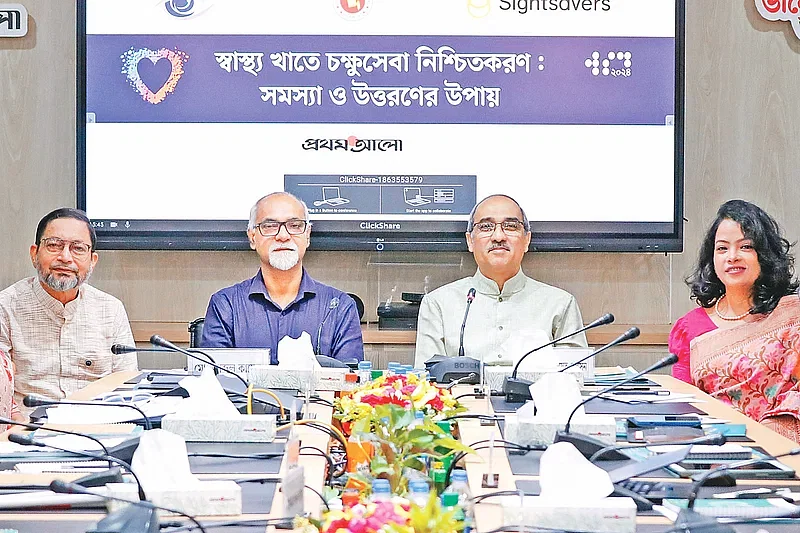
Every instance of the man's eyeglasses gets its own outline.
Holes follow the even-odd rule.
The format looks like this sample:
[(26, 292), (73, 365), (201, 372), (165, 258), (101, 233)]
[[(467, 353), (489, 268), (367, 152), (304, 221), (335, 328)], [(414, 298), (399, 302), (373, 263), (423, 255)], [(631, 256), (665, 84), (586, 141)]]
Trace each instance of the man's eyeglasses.
[(82, 258), (88, 256), (91, 251), (91, 245), (78, 241), (69, 241), (54, 237), (43, 239), (40, 241), (48, 253), (57, 254), (63, 250), (65, 246), (69, 246), (70, 253), (75, 257)]
[(308, 224), (307, 220), (297, 219), (292, 219), (284, 222), (272, 221), (265, 221), (255, 226), (261, 234), (261, 235), (266, 237), (277, 235), (280, 231), (281, 227), (285, 227), (287, 231), (290, 235), (298, 235), (305, 232)]
[(473, 229), (482, 235), (489, 235), (493, 233), (498, 225), (499, 225), (504, 233), (508, 235), (517, 235), (523, 232), (525, 228), (523, 222), (517, 219), (509, 219), (498, 223), (491, 221), (483, 221), (474, 224)]

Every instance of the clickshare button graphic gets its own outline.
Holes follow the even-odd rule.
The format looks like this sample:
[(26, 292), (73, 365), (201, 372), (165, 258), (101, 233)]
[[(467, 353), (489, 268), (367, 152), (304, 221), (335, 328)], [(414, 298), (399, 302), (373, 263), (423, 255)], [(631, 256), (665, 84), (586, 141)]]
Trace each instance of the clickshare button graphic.
[(131, 87), (147, 102), (154, 105), (161, 103), (169, 94), (173, 93), (184, 72), (184, 65), (189, 58), (187, 54), (177, 49), (171, 50), (164, 48), (153, 50), (146, 48), (135, 49), (132, 47), (121, 56), (122, 62), (122, 74), (125, 74)]

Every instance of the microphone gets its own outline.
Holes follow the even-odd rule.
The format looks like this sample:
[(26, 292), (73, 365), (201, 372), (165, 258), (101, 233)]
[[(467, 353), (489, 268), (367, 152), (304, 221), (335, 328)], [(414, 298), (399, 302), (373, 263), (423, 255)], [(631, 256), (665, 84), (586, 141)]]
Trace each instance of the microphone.
[(689, 440), (668, 442), (650, 443), (627, 444), (619, 445), (610, 445), (603, 448), (594, 453), (589, 459), (590, 462), (594, 462), (604, 455), (613, 451), (623, 450), (653, 446), (695, 445), (700, 444), (719, 446), (723, 445), (727, 442), (727, 438), (721, 434), (716, 434), (712, 435), (707, 435)]
[[(502, 390), (506, 397), (506, 401), (510, 403), (517, 403), (526, 401), (532, 399), (530, 393), (529, 387), (533, 382), (526, 379), (518, 378), (517, 375), (521, 362), (531, 354), (546, 347), (553, 345), (572, 336), (593, 328), (614, 322), (614, 316), (608, 313), (580, 329), (574, 332), (549, 342), (533, 349), (525, 354), (520, 358), (515, 366), (511, 376), (504, 379)], [(637, 337), (640, 331), (636, 328), (630, 328), (627, 332), (610, 343), (577, 362), (578, 364), (596, 355), (605, 349), (630, 339), (626, 335), (630, 333), (635, 329)], [(563, 371), (574, 365), (558, 370)]]
[(790, 451), (767, 458), (763, 458), (744, 460), (721, 465), (699, 476), (693, 484), (686, 508), (681, 510), (676, 519), (673, 530), (689, 533), (694, 532), (723, 533), (734, 533), (734, 529), (728, 525), (719, 523), (714, 517), (702, 515), (693, 509), (700, 488), (712, 478), (723, 474), (729, 470), (743, 467), (783, 457), (796, 455), (800, 454), (800, 448), (795, 448)]
[(82, 494), (95, 496), (109, 500), (124, 502), (129, 505), (113, 513), (108, 514), (104, 519), (97, 523), (94, 530), (112, 533), (158, 533), (161, 528), (156, 510), (161, 510), (187, 517), (202, 532), (206, 531), (196, 518), (179, 510), (156, 505), (146, 500), (134, 501), (93, 492), (75, 483), (59, 480), (53, 480), (49, 486), (51, 491), (62, 494)]
[[(91, 440), (99, 445), (106, 455), (110, 455), (108, 448), (99, 439), (87, 434), (79, 433), (66, 430), (49, 427), (44, 426), (44, 425), (21, 422), (6, 418), (0, 416), (0, 424), (9, 425), (15, 425), (29, 429), (34, 430), (42, 429), (56, 433), (82, 437)], [(109, 467), (112, 468), (112, 461), (109, 461)], [(11, 438), (9, 434), (9, 440)]]
[[(588, 436), (569, 433), (571, 420), (580, 407), (595, 399), (639, 378), (646, 374), (674, 364), (678, 361), (678, 355), (671, 354), (636, 374), (598, 392), (579, 403), (572, 411), (566, 422), (565, 429), (556, 433), (554, 442), (570, 442), (586, 457), (590, 457), (595, 453), (606, 446), (606, 443)], [(614, 460), (626, 460), (630, 458), (626, 455), (622, 454), (617, 451), (613, 453), (609, 452), (609, 459)]]
[(332, 312), (339, 306), (340, 301), (338, 297), (333, 297), (330, 301), (327, 311), (318, 329), (317, 335), (316, 346), (314, 353), (316, 355), (321, 355), (319, 350), (320, 346), (321, 335), (324, 325)]
[(464, 333), (469, 311), (476, 294), (476, 288), (470, 288), (467, 294), (466, 308), (460, 330), (458, 357), (448, 357), (440, 355), (435, 355), (424, 363), (429, 370), (429, 374), (436, 383), (448, 383), (458, 379), (460, 383), (475, 384), (479, 383), (482, 371), (481, 362), (474, 358), (465, 356), (464, 345)]
[(467, 296), (467, 301), (464, 316), (460, 330), (459, 351), (458, 355), (461, 357), (465, 357), (464, 348), (464, 337), (466, 322), (468, 317), (469, 311), (476, 294), (476, 290), (474, 287), (469, 289)]
[(79, 456), (105, 460), (121, 466), (131, 473), (137, 483), (139, 498), (143, 501), (147, 499), (140, 481), (138, 477), (132, 469), (130, 463), (107, 454), (103, 454), (86, 451), (77, 451), (55, 446), (34, 438), (29, 435), (23, 435), (19, 433), (12, 433), (8, 435), (8, 440), (13, 443), (25, 446), (47, 447), (70, 453), (74, 455)]
[(105, 406), (110, 407), (125, 407), (136, 410), (143, 417), (145, 424), (145, 429), (149, 430), (153, 428), (150, 420), (143, 410), (133, 404), (123, 403), (96, 402), (82, 401), (58, 400), (53, 400), (37, 394), (28, 394), (23, 399), (23, 404), (27, 407), (54, 406), (61, 405)]
[(129, 346), (121, 344), (115, 344), (111, 346), (111, 350), (112, 354), (116, 355), (120, 355), (125, 354), (136, 352), (168, 352), (172, 353), (172, 351), (167, 349), (159, 348), (138, 348), (134, 346)]
[(239, 379), (244, 385), (246, 389), (249, 385), (248, 382), (239, 374), (224, 367), (219, 365), (207, 354), (198, 350), (194, 350), (198, 353), (208, 358), (208, 361), (204, 360), (188, 350), (181, 348), (157, 334), (151, 336), (150, 340), (151, 344), (168, 350), (169, 351), (181, 353), (191, 358), (207, 364), (215, 369), (215, 373), (222, 371), (230, 374)]

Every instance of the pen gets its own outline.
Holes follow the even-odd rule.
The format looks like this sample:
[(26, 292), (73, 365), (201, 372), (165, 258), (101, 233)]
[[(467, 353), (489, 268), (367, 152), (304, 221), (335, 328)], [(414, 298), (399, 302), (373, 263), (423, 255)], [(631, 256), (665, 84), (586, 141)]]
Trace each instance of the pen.
[(670, 391), (666, 390), (655, 390), (643, 391), (627, 390), (622, 391), (615, 391), (611, 394), (618, 395), (652, 395), (665, 396), (670, 394)]

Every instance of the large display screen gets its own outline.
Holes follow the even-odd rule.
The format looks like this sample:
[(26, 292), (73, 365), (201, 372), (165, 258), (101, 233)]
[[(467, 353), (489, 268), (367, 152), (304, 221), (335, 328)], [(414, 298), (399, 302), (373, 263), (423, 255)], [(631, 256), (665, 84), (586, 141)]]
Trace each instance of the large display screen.
[(676, 251), (682, 248), (683, 176), (683, 0), (82, 0), (78, 8), (78, 203), (94, 221), (102, 247), (124, 249), (247, 249), (245, 230), (250, 207), (260, 196), (283, 189), (306, 202), (313, 223), (312, 248), (366, 250), (466, 250), (464, 230), (475, 201), (497, 192), (517, 198), (532, 222), (533, 250)]

